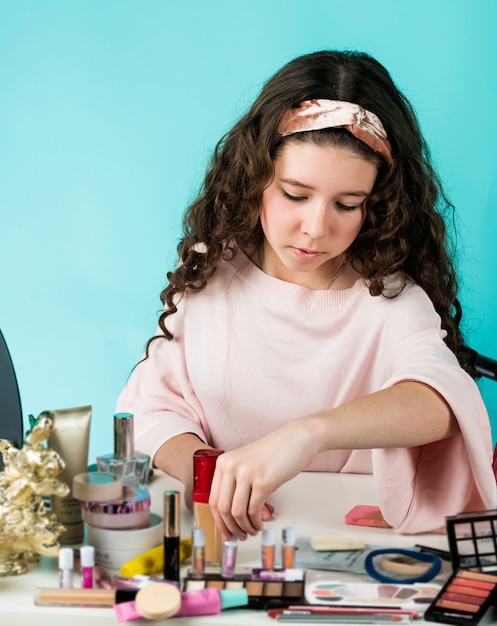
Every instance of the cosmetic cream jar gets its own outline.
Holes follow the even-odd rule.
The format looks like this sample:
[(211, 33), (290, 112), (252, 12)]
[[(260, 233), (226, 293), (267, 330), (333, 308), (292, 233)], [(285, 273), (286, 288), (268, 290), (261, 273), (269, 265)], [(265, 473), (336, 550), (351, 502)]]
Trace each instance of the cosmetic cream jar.
[(103, 502), (90, 501), (82, 502), (82, 513), (83, 521), (90, 525), (102, 528), (113, 529), (143, 528), (149, 526), (150, 522), (150, 505), (151, 501), (149, 493), (145, 490), (140, 488), (132, 488), (124, 487), (122, 499)]
[(87, 543), (97, 548), (106, 549), (113, 551), (124, 551), (130, 550), (144, 552), (154, 547), (163, 543), (163, 518), (155, 513), (151, 513), (148, 527), (133, 529), (110, 529), (87, 525)]

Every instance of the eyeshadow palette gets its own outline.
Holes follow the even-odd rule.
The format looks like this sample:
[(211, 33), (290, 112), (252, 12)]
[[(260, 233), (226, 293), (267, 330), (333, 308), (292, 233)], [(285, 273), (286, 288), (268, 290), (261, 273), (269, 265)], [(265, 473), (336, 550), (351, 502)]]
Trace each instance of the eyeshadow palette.
[(441, 585), (433, 584), (361, 583), (319, 580), (307, 585), (305, 592), (306, 602), (312, 605), (318, 604), (332, 606), (362, 606), (405, 609), (416, 609), (422, 612), (435, 598), (441, 589)]
[(484, 572), (497, 571), (497, 510), (490, 510), (476, 513), (465, 513), (446, 518), (446, 524), (449, 547), (453, 569), (466, 568), (476, 568)]
[(230, 578), (224, 578), (218, 573), (207, 573), (201, 578), (194, 577), (192, 572), (188, 573), (184, 580), (183, 591), (195, 591), (206, 588), (214, 587), (220, 590), (246, 588), (249, 600), (248, 608), (255, 609), (266, 609), (274, 607), (300, 603), (304, 601), (305, 581), (305, 570), (291, 570), (298, 575), (290, 576), (291, 580), (285, 580), (285, 570), (248, 570), (236, 573)]
[(495, 624), (497, 620), (497, 614), (495, 604), (497, 597), (497, 576), (463, 569), (455, 572), (447, 582), (433, 602), (424, 613), (424, 620), (449, 624), (464, 624), (468, 626), (479, 624)]

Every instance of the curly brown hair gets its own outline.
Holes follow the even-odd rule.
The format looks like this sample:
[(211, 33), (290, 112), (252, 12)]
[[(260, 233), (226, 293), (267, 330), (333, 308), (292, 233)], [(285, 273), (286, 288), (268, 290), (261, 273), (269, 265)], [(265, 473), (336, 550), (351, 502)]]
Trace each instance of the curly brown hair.
[[(281, 138), (277, 128), (284, 112), (304, 101), (315, 99), (341, 100), (358, 104), (377, 115), (383, 124), (392, 148), (393, 164), (389, 167), (382, 161), (373, 190), (366, 203), (366, 219), (359, 235), (347, 252), (349, 260), (364, 277), (373, 296), (385, 295), (384, 278), (400, 270), (420, 285), (431, 299), (447, 333), (445, 341), (465, 366), (465, 354), (460, 326), (462, 310), (457, 295), (458, 287), (454, 263), (453, 239), (448, 236), (446, 217), (453, 218), (453, 208), (432, 165), (428, 147), (422, 135), (413, 107), (396, 86), (387, 70), (369, 54), (355, 51), (331, 51), (325, 50), (298, 57), (281, 68), (264, 86), (250, 109), (221, 139), (216, 146), (199, 195), (186, 211), (183, 222), (183, 235), (177, 247), (180, 264), (167, 274), (168, 284), (161, 294), (164, 309), (158, 321), (165, 338), (173, 339), (166, 325), (166, 319), (177, 311), (176, 304), (186, 291), (197, 292), (203, 289), (222, 261), (233, 257), (239, 249), (249, 254), (262, 244), (263, 236), (259, 216), (262, 194), (274, 175), (274, 161), (285, 141), (334, 142), (360, 152), (362, 156), (377, 159), (370, 149), (345, 130), (313, 131)], [(146, 355), (152, 342), (159, 335), (149, 340)]]

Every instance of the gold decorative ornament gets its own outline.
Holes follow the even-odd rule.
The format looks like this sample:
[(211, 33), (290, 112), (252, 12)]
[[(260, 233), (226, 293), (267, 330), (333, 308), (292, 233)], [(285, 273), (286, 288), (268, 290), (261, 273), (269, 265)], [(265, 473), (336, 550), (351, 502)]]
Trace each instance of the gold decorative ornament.
[(39, 418), (33, 428), (27, 435), (23, 446), (20, 450), (7, 440), (0, 438), (0, 451), (3, 455), (4, 471), (0, 472), (0, 576), (25, 574), (28, 570), (28, 563), (38, 561), (41, 556), (57, 556), (60, 546), (57, 539), (65, 529), (45, 506), (44, 496), (56, 495), (62, 497), (69, 493), (69, 487), (56, 478), (66, 465), (58, 453), (44, 444), (48, 439), (54, 425), (53, 419), (46, 414)]

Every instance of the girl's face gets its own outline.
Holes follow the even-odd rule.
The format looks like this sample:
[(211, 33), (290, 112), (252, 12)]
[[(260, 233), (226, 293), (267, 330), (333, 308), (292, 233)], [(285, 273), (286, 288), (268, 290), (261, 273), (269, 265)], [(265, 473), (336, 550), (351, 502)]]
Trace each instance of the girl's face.
[(339, 255), (346, 251), (358, 235), (365, 218), (365, 201), (372, 191), (378, 171), (378, 164), (367, 160), (348, 150), (328, 145), (323, 146), (290, 140), (283, 147), (275, 162), (275, 175), (270, 185), (264, 190), (260, 215), (261, 223), (265, 237), (263, 247), (263, 268), (266, 273), (277, 278), (313, 289), (324, 289), (340, 265)]

